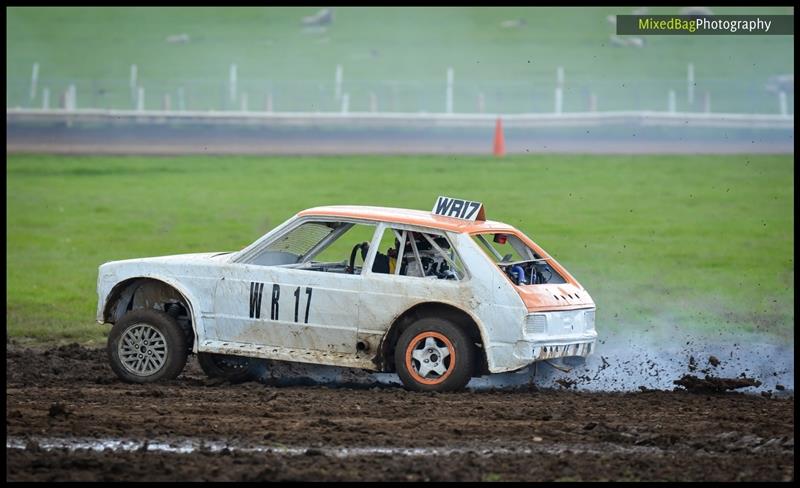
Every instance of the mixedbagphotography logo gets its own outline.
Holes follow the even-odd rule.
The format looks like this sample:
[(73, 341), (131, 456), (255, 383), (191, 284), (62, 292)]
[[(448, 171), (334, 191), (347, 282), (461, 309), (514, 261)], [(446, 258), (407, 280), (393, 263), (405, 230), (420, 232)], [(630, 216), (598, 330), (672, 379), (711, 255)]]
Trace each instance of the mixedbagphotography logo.
[(790, 15), (616, 15), (617, 35), (775, 35), (794, 35), (794, 16)]

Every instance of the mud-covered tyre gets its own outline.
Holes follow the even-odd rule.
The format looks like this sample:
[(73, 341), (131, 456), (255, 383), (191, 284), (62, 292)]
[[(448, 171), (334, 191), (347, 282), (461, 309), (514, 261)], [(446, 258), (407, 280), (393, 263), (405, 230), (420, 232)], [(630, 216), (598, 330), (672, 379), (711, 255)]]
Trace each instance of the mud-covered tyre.
[(239, 383), (249, 381), (256, 379), (263, 366), (263, 361), (257, 358), (229, 355), (209, 353), (198, 353), (197, 357), (199, 365), (205, 374), (210, 378), (216, 379), (220, 378), (232, 383)]
[(187, 358), (187, 338), (173, 317), (162, 311), (150, 309), (141, 309), (128, 312), (112, 327), (108, 340), (108, 354), (112, 370), (124, 381), (135, 383), (150, 383), (176, 378), (184, 368)]
[(450, 321), (445, 319), (431, 317), (418, 320), (407, 328), (399, 337), (395, 351), (395, 367), (398, 375), (406, 388), (416, 391), (452, 391), (462, 389), (469, 381), (476, 367), (476, 349), (466, 332)]

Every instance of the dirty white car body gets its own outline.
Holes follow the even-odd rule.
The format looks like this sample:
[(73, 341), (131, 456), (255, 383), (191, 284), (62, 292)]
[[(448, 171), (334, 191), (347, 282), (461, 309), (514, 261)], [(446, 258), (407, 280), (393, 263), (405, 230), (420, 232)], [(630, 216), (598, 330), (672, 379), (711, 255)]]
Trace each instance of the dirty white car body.
[[(588, 292), (550, 256), (511, 225), (485, 220), (480, 203), (440, 197), (432, 212), (376, 207), (341, 206), (319, 207), (300, 212), (241, 251), (228, 253), (200, 253), (109, 262), (99, 267), (97, 321), (112, 324), (130, 310), (143, 307), (164, 310), (175, 304), (185, 327), (191, 329), (190, 351), (361, 368), (376, 371), (393, 371), (389, 356), (404, 317), (443, 314), (471, 329), (482, 367), (475, 374), (515, 371), (539, 360), (591, 354), (595, 347), (594, 304)], [(419, 247), (430, 241), (429, 255), (439, 254), (439, 262), (449, 263), (447, 277), (402, 275), (400, 266), (391, 273), (373, 271), (383, 233), (392, 233), (406, 253), (394, 261), (407, 264), (404, 273), (421, 263)], [(313, 260), (316, 250), (338, 239), (337, 232), (348, 233), (351, 225), (364, 225), (375, 229), (360, 270), (334, 263), (321, 264)], [(503, 261), (492, 257), (487, 240), (477, 236), (494, 236), (495, 242), (511, 239), (533, 261), (511, 274)], [(514, 283), (527, 265), (531, 274), (541, 265), (560, 278), (536, 284)], [(287, 250), (298, 246), (292, 236), (326, 232), (332, 226), (338, 226), (300, 255)], [(462, 202), (455, 210), (452, 202)]]

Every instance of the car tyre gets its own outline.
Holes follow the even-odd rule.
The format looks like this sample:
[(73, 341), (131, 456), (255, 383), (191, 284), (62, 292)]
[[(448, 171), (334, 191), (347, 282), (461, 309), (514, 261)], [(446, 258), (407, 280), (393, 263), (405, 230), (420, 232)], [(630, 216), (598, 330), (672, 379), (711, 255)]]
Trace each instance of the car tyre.
[(476, 367), (476, 348), (465, 331), (449, 320), (431, 317), (420, 319), (409, 326), (399, 337), (395, 350), (395, 366), (397, 373), (405, 387), (414, 391), (452, 391), (462, 389), (469, 381)]
[(108, 346), (107, 350), (112, 370), (124, 381), (134, 383), (151, 383), (176, 378), (183, 370), (187, 360), (187, 338), (174, 318), (165, 312), (152, 309), (140, 309), (126, 313), (112, 328), (108, 338)]
[(256, 379), (263, 368), (264, 361), (257, 358), (211, 353), (198, 353), (198, 363), (203, 371), (209, 378), (216, 379), (223, 379), (231, 383), (240, 383)]

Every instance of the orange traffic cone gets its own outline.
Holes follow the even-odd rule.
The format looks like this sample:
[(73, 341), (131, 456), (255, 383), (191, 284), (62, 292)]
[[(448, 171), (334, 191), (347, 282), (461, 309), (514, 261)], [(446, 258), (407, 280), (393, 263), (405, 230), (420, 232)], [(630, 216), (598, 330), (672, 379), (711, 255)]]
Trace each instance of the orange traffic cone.
[(501, 118), (497, 117), (494, 140), (494, 155), (499, 157), (505, 155), (505, 148), (503, 131)]

